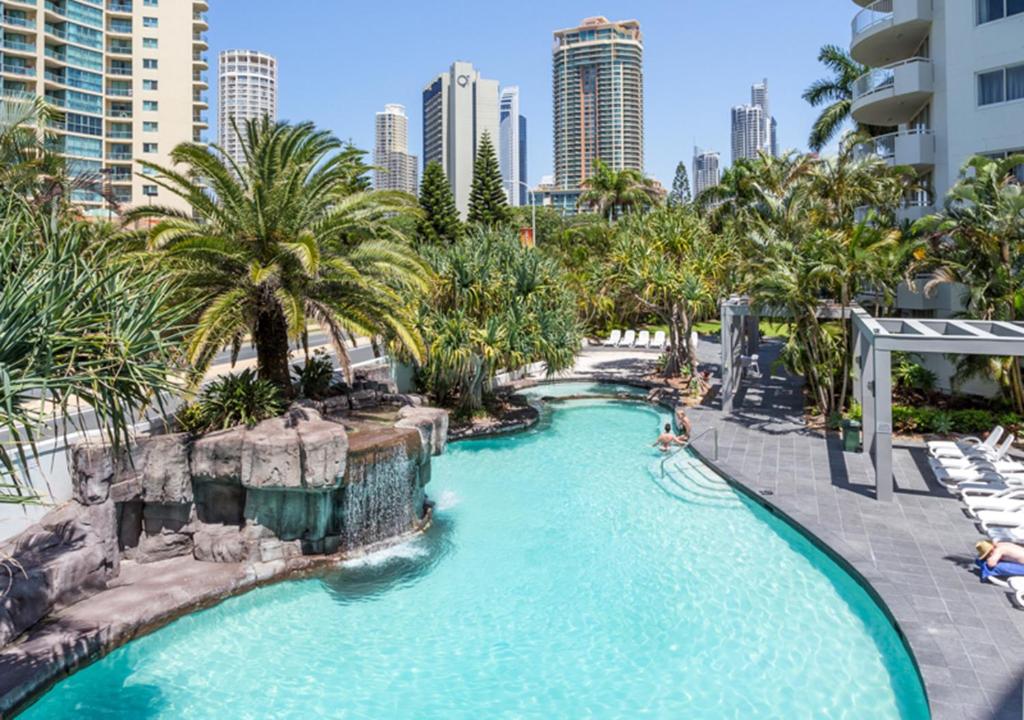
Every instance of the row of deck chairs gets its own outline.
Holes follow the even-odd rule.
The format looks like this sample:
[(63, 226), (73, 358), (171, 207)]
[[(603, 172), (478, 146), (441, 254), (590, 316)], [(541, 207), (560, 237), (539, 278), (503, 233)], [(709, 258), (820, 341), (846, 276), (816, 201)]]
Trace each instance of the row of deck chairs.
[(639, 332), (632, 330), (613, 330), (603, 344), (606, 347), (615, 347), (664, 350), (666, 345), (666, 335), (664, 331), (655, 332), (652, 339), (650, 332), (645, 330)]
[[(993, 542), (1012, 542), (1024, 544), (1024, 463), (1011, 459), (1008, 454), (1015, 439), (1013, 434), (1006, 434), (1002, 426), (996, 426), (985, 439), (970, 437), (955, 441), (934, 441), (928, 443), (929, 463), (937, 481), (963, 502), (965, 512)], [(994, 573), (983, 567), (983, 578), (1010, 591), (1019, 606), (1024, 608), (1024, 567), (1021, 574)]]

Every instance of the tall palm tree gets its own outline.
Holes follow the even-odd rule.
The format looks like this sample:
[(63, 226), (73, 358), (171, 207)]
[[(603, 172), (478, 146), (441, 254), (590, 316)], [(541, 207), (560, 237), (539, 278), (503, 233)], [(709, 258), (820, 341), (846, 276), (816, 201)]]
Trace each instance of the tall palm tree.
[(188, 203), (190, 211), (155, 206), (137, 208), (126, 215), (127, 222), (156, 221), (147, 236), (146, 251), (202, 305), (188, 355), (199, 378), (219, 350), (228, 344), (237, 353), (248, 334), (256, 348), (259, 374), (290, 396), (289, 340), (305, 339), (308, 321), (316, 322), (328, 334), (346, 370), (349, 362), (343, 341), (358, 333), (397, 341), (418, 361), (425, 351), (401, 291), (411, 286), (425, 287), (431, 271), (405, 243), (394, 216), (415, 214), (415, 200), (403, 193), (363, 191), (356, 181), (366, 170), (360, 159), (331, 134), (306, 123), (291, 125), (265, 119), (249, 121), (240, 131), (245, 162), (237, 164), (220, 148), (184, 142), (170, 153), (174, 168), (141, 163), (156, 174), (155, 181)]
[(578, 204), (583, 207), (588, 207), (611, 221), (620, 214), (660, 204), (662, 199), (653, 181), (638, 170), (627, 168), (616, 171), (600, 160), (595, 160), (594, 173), (580, 184), (584, 190), (579, 199)]
[[(934, 238), (937, 251), (932, 261), (937, 264), (926, 291), (943, 282), (961, 282), (967, 287), (965, 301), (967, 313), (974, 318), (1015, 321), (1021, 319), (1024, 306), (1024, 188), (1015, 174), (1015, 169), (1024, 164), (1024, 154), (998, 160), (976, 155), (963, 166), (960, 178), (948, 194), (942, 212), (918, 221), (914, 229)], [(996, 375), (1007, 385), (1016, 410), (1024, 413), (1024, 379), (1018, 358), (1003, 359)]]
[(812, 126), (808, 142), (810, 148), (815, 151), (820, 151), (839, 133), (846, 121), (850, 119), (853, 99), (854, 84), (859, 77), (868, 72), (869, 68), (853, 60), (847, 51), (835, 45), (826, 45), (820, 49), (818, 60), (832, 73), (831, 77), (815, 80), (804, 92), (802, 97), (814, 107), (825, 106)]

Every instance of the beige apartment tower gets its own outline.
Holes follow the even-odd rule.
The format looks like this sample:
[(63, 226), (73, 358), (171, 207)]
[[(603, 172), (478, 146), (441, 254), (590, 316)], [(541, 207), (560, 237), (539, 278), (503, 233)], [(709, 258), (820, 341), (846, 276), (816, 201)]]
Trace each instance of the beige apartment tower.
[(643, 40), (637, 20), (610, 21), (603, 16), (584, 19), (580, 26), (555, 32), (553, 50), (554, 143), (555, 186), (557, 190), (574, 191), (593, 173), (595, 162), (599, 159), (612, 168), (643, 170), (644, 155), (643, 72)]
[(418, 191), (418, 177), (417, 156), (408, 154), (408, 120), (404, 106), (400, 104), (387, 104), (382, 112), (376, 113), (375, 121), (374, 174), (374, 188), (378, 190), (398, 190), (415, 195)]
[(218, 61), (218, 144), (238, 165), (244, 162), (242, 144), (247, 120), (261, 120), (264, 116), (277, 120), (278, 100), (278, 76), (277, 61), (273, 56), (253, 50), (227, 50), (220, 53)]
[[(202, 142), (207, 121), (206, 0), (21, 0), (1, 2), (0, 90), (6, 98), (41, 97), (63, 113), (63, 118), (52, 124), (54, 149), (67, 158), (71, 173), (99, 180), (91, 189), (77, 190), (73, 200), (94, 216), (146, 202), (181, 207), (185, 204), (141, 173), (137, 159), (168, 165), (170, 151), (182, 141)], [(104, 194), (114, 201), (109, 207)]]

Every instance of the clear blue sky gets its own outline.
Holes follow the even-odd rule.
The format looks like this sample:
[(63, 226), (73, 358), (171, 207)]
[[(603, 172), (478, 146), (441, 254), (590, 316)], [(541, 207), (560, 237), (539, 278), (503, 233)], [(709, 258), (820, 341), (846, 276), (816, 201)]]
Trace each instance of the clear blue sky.
[(678, 160), (685, 159), (689, 167), (693, 143), (722, 152), (723, 165), (730, 163), (729, 112), (733, 105), (749, 102), (749, 85), (763, 77), (769, 78), (772, 108), (778, 122), (781, 148), (804, 148), (814, 112), (799, 96), (808, 83), (823, 74), (815, 58), (822, 43), (849, 44), (850, 22), (858, 7), (849, 0), (635, 0), (631, 2), (581, 2), (577, 0), (497, 2), (305, 0), (212, 0), (209, 14), (212, 93), (214, 99), (216, 53), (227, 48), (257, 49), (277, 56), (280, 67), (280, 116), (289, 120), (310, 120), (367, 150), (372, 150), (374, 113), (388, 103), (404, 103), (410, 118), (410, 152), (421, 155), (421, 88), (455, 59), (470, 60), (487, 77), (521, 88), (521, 110), (528, 119), (530, 183), (552, 172), (551, 38), (553, 30), (573, 26), (586, 16), (604, 15), (612, 19), (638, 18), (645, 39), (645, 151), (647, 172), (669, 186)]

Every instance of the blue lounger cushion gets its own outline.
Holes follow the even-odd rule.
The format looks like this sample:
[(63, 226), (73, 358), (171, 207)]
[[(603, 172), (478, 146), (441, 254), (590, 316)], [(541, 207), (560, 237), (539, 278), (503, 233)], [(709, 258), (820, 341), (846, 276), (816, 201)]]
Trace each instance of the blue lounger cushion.
[(1019, 576), (1024, 576), (1024, 564), (1005, 561), (998, 562), (995, 567), (990, 568), (983, 560), (979, 559), (974, 562), (979, 568), (982, 581), (987, 581), (990, 577), (1001, 578), (1005, 578)]

